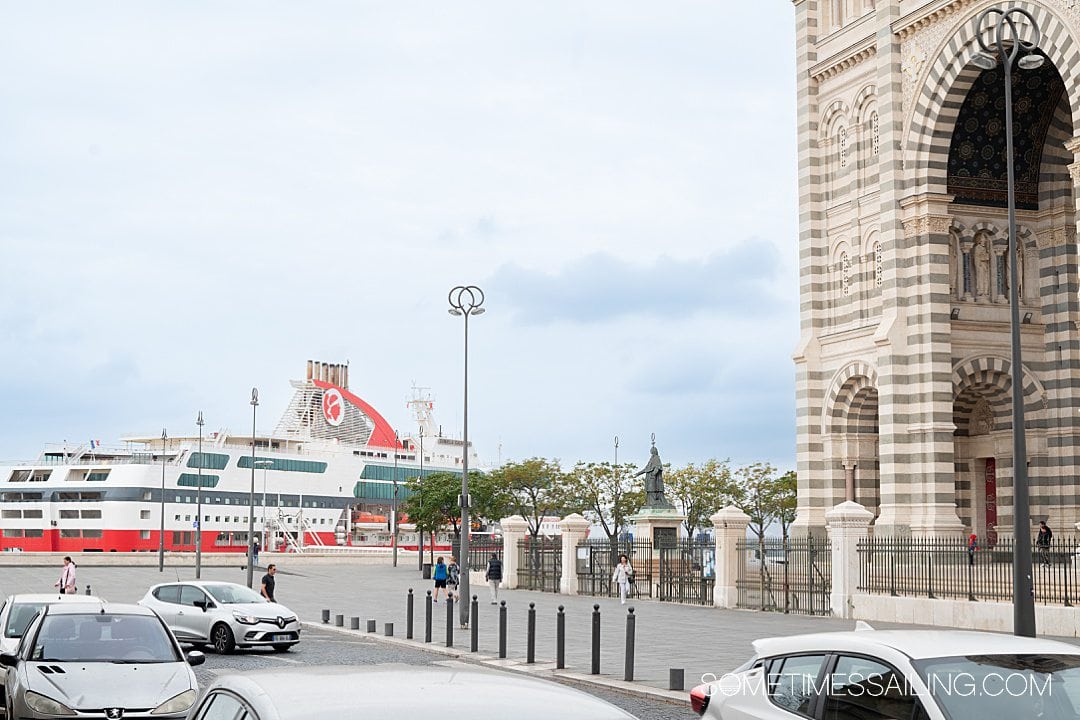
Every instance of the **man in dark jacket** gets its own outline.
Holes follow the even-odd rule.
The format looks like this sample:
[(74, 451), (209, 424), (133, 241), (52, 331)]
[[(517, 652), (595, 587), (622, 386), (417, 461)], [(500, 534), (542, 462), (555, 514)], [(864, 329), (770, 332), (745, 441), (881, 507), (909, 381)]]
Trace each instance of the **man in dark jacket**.
[(493, 554), (489, 560), (485, 576), (485, 579), (489, 584), (491, 596), (491, 604), (494, 605), (498, 603), (498, 591), (502, 578), (502, 563), (498, 556)]
[(1036, 545), (1039, 552), (1041, 562), (1048, 565), (1050, 564), (1050, 549), (1053, 536), (1053, 532), (1048, 526), (1046, 521), (1041, 521), (1036, 541)]

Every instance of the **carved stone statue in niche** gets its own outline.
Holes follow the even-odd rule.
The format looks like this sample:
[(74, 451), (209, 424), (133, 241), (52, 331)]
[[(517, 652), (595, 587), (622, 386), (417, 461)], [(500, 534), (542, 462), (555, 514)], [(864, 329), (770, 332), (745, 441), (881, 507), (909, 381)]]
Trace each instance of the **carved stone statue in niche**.
[(974, 267), (976, 290), (976, 297), (981, 300), (987, 298), (989, 294), (991, 274), (989, 252), (987, 246), (986, 238), (980, 238), (976, 243), (974, 249)]
[[(1024, 299), (1024, 283), (1025, 253), (1025, 249), (1022, 243), (1018, 247), (1017, 264), (1016, 268), (1017, 274), (1017, 294), (1022, 303)], [(1011, 250), (1005, 254), (1006, 262), (1004, 276), (1004, 282), (1006, 290), (1011, 290), (1011, 272), (1008, 263), (1012, 261), (1012, 255)], [(1009, 302), (1011, 295), (1007, 295), (1004, 301)]]
[(973, 409), (972, 414), (969, 431), (969, 436), (976, 436), (987, 435), (992, 431), (994, 423), (994, 418), (993, 413), (988, 403), (985, 399), (981, 399)]

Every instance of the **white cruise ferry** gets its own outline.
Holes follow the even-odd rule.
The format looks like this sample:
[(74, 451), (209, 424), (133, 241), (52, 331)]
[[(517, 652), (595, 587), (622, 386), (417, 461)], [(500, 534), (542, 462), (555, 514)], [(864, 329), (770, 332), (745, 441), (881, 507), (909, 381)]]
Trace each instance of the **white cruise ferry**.
[[(169, 437), (137, 436), (124, 438), (120, 447), (104, 447), (95, 442), (78, 447), (49, 445), (33, 463), (0, 467), (0, 550), (71, 552), (158, 551), (162, 513), (164, 517), (164, 545), (167, 550), (192, 551), (199, 531), (204, 551), (246, 551), (250, 498), (254, 468), (254, 528), (265, 549), (301, 550), (318, 546), (392, 546), (390, 524), (397, 482), (398, 501), (406, 497), (405, 481), (424, 473), (461, 469), (463, 441), (444, 437), (432, 417), (433, 402), (416, 391), (409, 405), (415, 415), (419, 432), (397, 434), (379, 412), (348, 389), (348, 366), (308, 361), (305, 381), (292, 381), (295, 393), (272, 435), (254, 436), (224, 431), (212, 432), (199, 436)], [(403, 523), (398, 528), (398, 547), (416, 549), (418, 540), (413, 526)], [(440, 533), (435, 548), (449, 549), (449, 537)], [(475, 450), (470, 446), (469, 467), (479, 466)]]

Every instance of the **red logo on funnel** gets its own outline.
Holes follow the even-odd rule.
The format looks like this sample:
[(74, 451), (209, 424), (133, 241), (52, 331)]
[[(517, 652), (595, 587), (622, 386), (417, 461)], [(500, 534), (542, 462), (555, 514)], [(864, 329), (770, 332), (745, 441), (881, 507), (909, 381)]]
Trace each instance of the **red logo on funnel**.
[(335, 427), (340, 425), (344, 416), (344, 402), (341, 393), (336, 389), (330, 388), (324, 391), (322, 401), (322, 406), (324, 418), (328, 424)]

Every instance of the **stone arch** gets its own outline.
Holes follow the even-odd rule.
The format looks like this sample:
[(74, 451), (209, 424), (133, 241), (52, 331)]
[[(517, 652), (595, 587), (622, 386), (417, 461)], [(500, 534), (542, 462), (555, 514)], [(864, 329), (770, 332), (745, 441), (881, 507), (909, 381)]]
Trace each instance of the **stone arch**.
[[(954, 391), (954, 399), (959, 398), (970, 388), (985, 388), (991, 397), (1005, 397), (1007, 402), (1011, 396), (1011, 362), (1006, 357), (992, 354), (979, 354), (963, 359), (954, 366), (952, 374), (952, 383)], [(1023, 368), (1023, 395), (1025, 399), (1025, 411), (1041, 415), (1047, 404), (1047, 391), (1039, 379), (1027, 367)]]
[(825, 435), (845, 429), (844, 420), (854, 398), (866, 388), (878, 388), (878, 376), (875, 368), (869, 361), (856, 360), (849, 363), (836, 372), (830, 381), (824, 402), (821, 423), (821, 433)]
[[(953, 128), (963, 101), (981, 71), (970, 63), (977, 51), (975, 19), (986, 8), (980, 5), (953, 24), (953, 30), (933, 55), (935, 59), (919, 78), (917, 86), (922, 90), (915, 99), (904, 130), (906, 165), (918, 184), (907, 189), (913, 193), (947, 193), (947, 179), (945, 174), (935, 170), (949, 154)], [(1057, 69), (1068, 89), (1080, 88), (1080, 48), (1072, 38), (1067, 23), (1054, 12), (1043, 5), (1024, 0), (1020, 0), (1012, 4), (1030, 12), (1036, 20), (1043, 34), (1040, 48)], [(1072, 111), (1073, 128), (1080, 127), (1080, 103), (1074, 103)], [(940, 88), (948, 88), (946, 93), (939, 93)]]
[(837, 122), (842, 119), (845, 123), (850, 115), (850, 110), (846, 103), (838, 99), (829, 104), (823, 112), (819, 126), (822, 138), (827, 139), (832, 137)]

